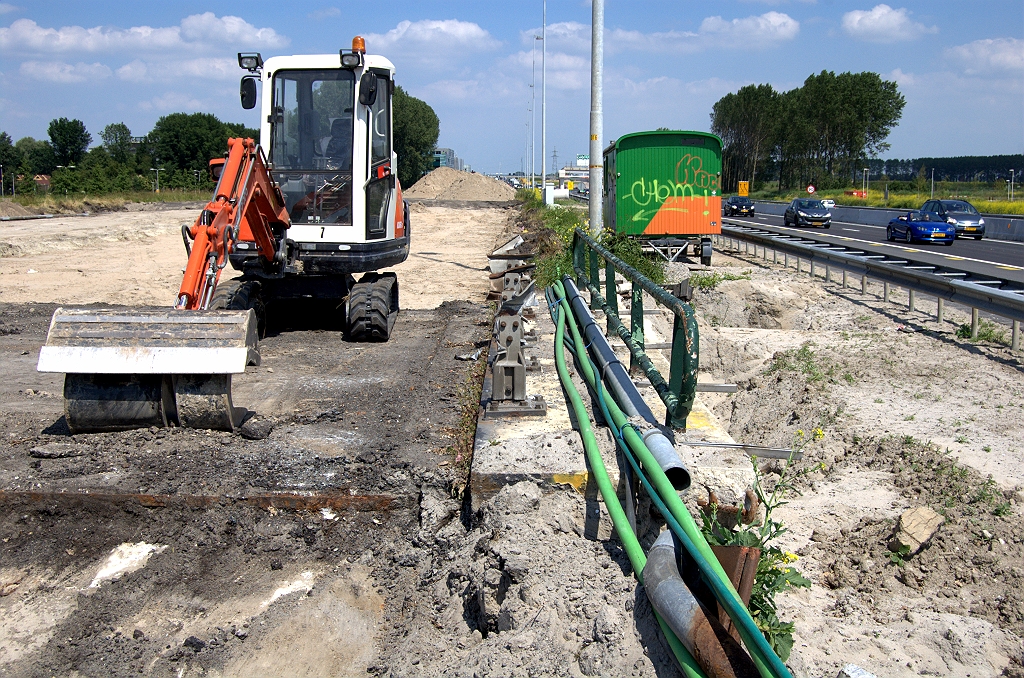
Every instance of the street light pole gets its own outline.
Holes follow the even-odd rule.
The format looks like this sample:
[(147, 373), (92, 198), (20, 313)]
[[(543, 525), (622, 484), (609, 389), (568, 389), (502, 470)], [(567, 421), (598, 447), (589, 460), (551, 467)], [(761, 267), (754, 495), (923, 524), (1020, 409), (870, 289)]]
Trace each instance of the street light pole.
[(0, 164), (0, 197), (3, 197), (5, 188), (4, 189), (3, 170), (3, 166), (4, 165)]
[(866, 200), (867, 196), (868, 176), (869, 168), (863, 168), (863, 177), (862, 188), (863, 196)]
[(590, 230), (593, 236), (598, 236), (603, 228), (603, 172), (601, 140), (603, 133), (603, 43), (604, 21), (604, 0), (592, 0), (591, 116), (590, 123), (589, 166), (589, 181), (590, 191), (589, 208)]
[(930, 198), (933, 199), (934, 197), (934, 166), (931, 170), (931, 193)]
[(541, 157), (542, 161), (541, 174), (541, 195), (543, 204), (547, 204), (546, 181), (546, 171), (547, 167), (546, 160), (546, 0), (543, 0), (542, 11), (542, 118), (542, 150)]
[(150, 172), (152, 171), (156, 172), (155, 193), (159, 193), (159, 174), (162, 168), (151, 168)]
[(1012, 202), (1014, 199), (1014, 171), (1012, 168), (1010, 171), (1011, 176), (1010, 183), (1010, 201)]

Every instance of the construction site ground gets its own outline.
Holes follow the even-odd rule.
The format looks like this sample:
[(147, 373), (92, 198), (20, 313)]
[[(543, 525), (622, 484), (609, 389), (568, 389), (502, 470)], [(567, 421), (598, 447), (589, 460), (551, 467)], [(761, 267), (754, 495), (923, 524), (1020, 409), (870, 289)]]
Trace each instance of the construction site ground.
[[(677, 676), (646, 601), (616, 540), (586, 533), (588, 500), (571, 485), (519, 483), (505, 487), (472, 514), (456, 499), (468, 460), (457, 443), (473, 430), (479, 361), (457, 359), (487, 344), (492, 334), (485, 255), (515, 226), (516, 209), (501, 204), (433, 201), (412, 204), (413, 253), (398, 270), (403, 307), (392, 340), (384, 344), (347, 344), (330, 319), (333, 311), (313, 304), (271, 309), (271, 329), (262, 346), (263, 364), (236, 378), (235, 401), (258, 413), (246, 435), (174, 429), (69, 436), (61, 420), (61, 376), (34, 372), (52, 311), (58, 304), (170, 305), (185, 261), (179, 224), (193, 220), (200, 206), (0, 224), (0, 441), (0, 675), (619, 676)], [(797, 676), (832, 676), (851, 661), (880, 676), (953, 675), (1020, 676), (1024, 622), (1024, 494), (1024, 365), (1002, 345), (957, 339), (955, 322), (937, 323), (900, 305), (763, 262), (715, 252), (715, 270), (735, 274), (694, 299), (700, 320), (702, 380), (738, 383), (738, 394), (700, 394), (707, 413), (740, 442), (802, 448), (805, 465), (825, 464), (797, 484), (801, 493), (778, 511), (789, 530), (781, 540), (813, 587), (779, 595), (780, 618), (797, 622), (791, 666)], [(900, 564), (885, 549), (894, 520), (904, 509), (921, 504), (943, 512), (947, 521), (924, 551)], [(769, 484), (780, 465), (761, 459)]]

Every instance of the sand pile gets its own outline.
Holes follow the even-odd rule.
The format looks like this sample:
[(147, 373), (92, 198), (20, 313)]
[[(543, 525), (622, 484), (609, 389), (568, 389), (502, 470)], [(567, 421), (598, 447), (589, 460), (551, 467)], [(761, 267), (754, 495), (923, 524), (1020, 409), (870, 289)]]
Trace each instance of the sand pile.
[(35, 212), (29, 210), (17, 203), (10, 200), (0, 200), (0, 217), (8, 217), (27, 216), (35, 214)]
[(404, 192), (406, 198), (469, 201), (509, 201), (515, 199), (515, 190), (501, 181), (479, 174), (458, 171), (445, 167), (441, 167), (420, 178), (414, 185)]

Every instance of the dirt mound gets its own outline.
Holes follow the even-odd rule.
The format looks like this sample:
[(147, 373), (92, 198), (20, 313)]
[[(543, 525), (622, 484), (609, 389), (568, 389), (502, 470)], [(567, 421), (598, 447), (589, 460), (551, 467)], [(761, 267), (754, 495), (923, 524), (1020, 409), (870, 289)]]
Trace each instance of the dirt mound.
[(420, 179), (403, 194), (408, 198), (469, 201), (508, 201), (515, 199), (515, 191), (505, 183), (480, 174), (457, 171), (450, 168), (442, 167), (434, 170)]
[(5, 217), (28, 216), (35, 214), (35, 212), (29, 210), (17, 203), (10, 200), (0, 200), (0, 217)]

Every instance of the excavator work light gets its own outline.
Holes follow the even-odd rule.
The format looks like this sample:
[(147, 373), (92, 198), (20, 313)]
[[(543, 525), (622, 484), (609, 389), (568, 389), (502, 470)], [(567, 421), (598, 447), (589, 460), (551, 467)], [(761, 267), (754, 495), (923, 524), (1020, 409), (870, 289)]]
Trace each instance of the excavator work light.
[(238, 53), (238, 62), (240, 67), (253, 73), (263, 67), (263, 60), (260, 53)]
[(341, 52), (340, 58), (342, 67), (353, 69), (359, 67), (362, 61), (362, 54), (358, 53), (353, 53)]

